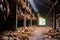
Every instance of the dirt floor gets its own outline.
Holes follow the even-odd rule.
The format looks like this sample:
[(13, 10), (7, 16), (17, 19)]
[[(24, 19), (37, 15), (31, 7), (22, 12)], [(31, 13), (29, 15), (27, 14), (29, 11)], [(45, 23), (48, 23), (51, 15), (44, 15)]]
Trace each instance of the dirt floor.
[[(35, 27), (29, 27), (29, 28), (27, 27), (25, 28), (23, 27), (23, 28), (17, 28), (17, 30), (18, 32), (16, 32), (13, 35), (18, 34), (18, 35), (15, 36), (12, 36), (9, 34), (10, 36), (5, 35), (5, 36), (4, 35), (2, 39), (4, 39), (4, 40), (13, 40), (16, 39), (16, 40), (58, 40), (58, 39), (53, 39), (54, 38), (48, 37), (48, 36), (43, 34), (45, 32), (48, 32), (49, 30), (52, 29), (52, 28), (49, 27), (37, 27), (35, 26)], [(20, 38), (22, 34), (23, 35), (22, 38)], [(18, 38), (17, 36), (19, 36)], [(26, 29), (28, 29), (26, 30)], [(21, 32), (21, 31), (23, 31)], [(31, 31), (33, 31), (31, 32)], [(24, 30), (25, 30), (25, 31)], [(30, 31), (30, 32), (29, 32)], [(28, 34), (28, 35), (27, 34)], [(20, 35), (20, 36), (19, 35)], [(25, 36), (24, 35), (25, 35)], [(27, 36), (26, 35), (27, 35)]]
[(56, 40), (58, 39), (48, 38), (47, 35), (44, 35), (43, 32), (48, 32), (48, 30), (52, 28), (48, 27), (36, 27), (32, 34), (33, 35), (29, 37), (29, 40)]

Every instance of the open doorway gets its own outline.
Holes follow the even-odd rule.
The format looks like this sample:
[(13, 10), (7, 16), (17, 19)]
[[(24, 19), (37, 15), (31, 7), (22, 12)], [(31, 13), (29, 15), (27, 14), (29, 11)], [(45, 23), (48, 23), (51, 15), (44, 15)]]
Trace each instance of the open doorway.
[(38, 23), (39, 27), (41, 24), (42, 26), (46, 25), (46, 19), (42, 17), (38, 17)]

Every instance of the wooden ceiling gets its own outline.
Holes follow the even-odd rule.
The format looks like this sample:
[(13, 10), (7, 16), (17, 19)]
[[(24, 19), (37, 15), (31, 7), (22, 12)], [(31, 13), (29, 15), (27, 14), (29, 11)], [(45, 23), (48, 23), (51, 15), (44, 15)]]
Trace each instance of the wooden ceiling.
[[(47, 14), (50, 10), (52, 6), (55, 2), (57, 0), (34, 0), (35, 3), (37, 8), (39, 11), (41, 15), (46, 16)], [(55, 7), (55, 11), (58, 12), (56, 14), (60, 13), (60, 6), (59, 1), (58, 3)]]

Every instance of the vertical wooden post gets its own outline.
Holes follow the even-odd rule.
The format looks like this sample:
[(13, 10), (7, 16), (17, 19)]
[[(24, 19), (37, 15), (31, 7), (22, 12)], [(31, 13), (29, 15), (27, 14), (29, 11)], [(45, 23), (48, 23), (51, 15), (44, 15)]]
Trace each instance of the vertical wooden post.
[[(31, 20), (27, 21), (29, 22), (29, 26), (32, 26), (32, 18), (31, 16)], [(31, 11), (31, 8), (28, 0), (26, 1), (27, 3), (27, 5)]]
[(18, 0), (17, 0), (16, 7), (16, 28), (17, 30), (18, 22)]
[[(26, 10), (24, 13), (24, 27), (26, 27)], [(26, 0), (23, 1), (26, 3)]]
[[(31, 19), (31, 25), (30, 26), (32, 26), (32, 19)], [(32, 17), (31, 17), (32, 18)]]
[(53, 15), (54, 11), (52, 9), (52, 29), (53, 27)]
[(26, 27), (26, 12), (25, 10), (24, 17), (24, 27)]
[(54, 29), (56, 29), (56, 15), (55, 8), (53, 9), (54, 11), (54, 18), (53, 16), (54, 20)]

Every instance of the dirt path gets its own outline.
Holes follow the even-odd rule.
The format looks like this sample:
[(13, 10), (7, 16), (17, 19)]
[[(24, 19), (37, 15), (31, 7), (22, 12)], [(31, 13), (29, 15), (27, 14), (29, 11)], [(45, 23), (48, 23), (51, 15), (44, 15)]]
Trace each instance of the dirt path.
[(47, 38), (45, 34), (44, 36), (43, 33), (45, 30), (46, 32), (51, 28), (47, 27), (48, 28), (44, 27), (36, 27), (31, 36), (29, 36), (29, 40), (56, 40), (58, 39)]
[[(47, 32), (50, 28), (51, 29), (50, 27), (33, 27), (32, 30), (34, 28), (33, 32), (29, 34), (32, 34), (28, 36), (28, 40), (56, 40), (58, 39), (48, 38), (45, 34), (44, 36), (43, 32)], [(8, 39), (8, 36), (4, 36), (3, 39), (5, 40), (9, 40), (7, 39), (11, 40), (15, 40), (13, 39), (20, 40), (21, 40), (20, 38), (16, 37), (12, 36), (14, 37), (9, 37)], [(24, 39), (22, 39), (22, 40), (26, 40)], [(20, 34), (19, 33), (19, 35), (20, 35)]]

